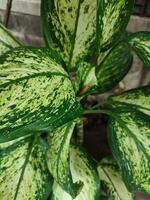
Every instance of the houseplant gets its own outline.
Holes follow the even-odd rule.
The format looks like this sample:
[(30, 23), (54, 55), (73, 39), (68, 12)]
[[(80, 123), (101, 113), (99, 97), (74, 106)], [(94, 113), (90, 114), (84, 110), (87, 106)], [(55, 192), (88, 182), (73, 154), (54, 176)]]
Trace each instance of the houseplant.
[[(23, 47), (1, 24), (0, 29), (0, 106), (1, 110), (0, 121), (0, 199), (5, 200), (53, 199), (64, 200), (68, 199), (89, 200), (100, 199), (100, 179), (102, 199), (120, 199), (127, 200), (134, 199), (134, 192), (139, 190), (150, 195), (150, 166), (149, 162), (150, 156), (150, 86), (131, 90), (117, 96), (110, 97), (89, 108), (85, 108), (85, 103), (88, 95), (101, 94), (116, 86), (128, 72), (132, 64), (132, 56), (131, 49), (133, 49), (144, 62), (146, 67), (150, 68), (150, 32), (141, 32), (129, 35), (124, 32), (132, 12), (134, 2), (130, 0), (126, 1), (108, 0), (95, 1), (87, 0), (78, 1), (68, 0), (42, 0), (41, 5), (41, 16), (44, 36), (47, 48)], [(82, 123), (82, 115), (101, 113), (109, 116), (108, 131), (108, 138), (112, 152), (114, 158), (105, 158), (99, 164), (83, 149), (80, 141), (76, 140), (73, 133), (75, 128)]]

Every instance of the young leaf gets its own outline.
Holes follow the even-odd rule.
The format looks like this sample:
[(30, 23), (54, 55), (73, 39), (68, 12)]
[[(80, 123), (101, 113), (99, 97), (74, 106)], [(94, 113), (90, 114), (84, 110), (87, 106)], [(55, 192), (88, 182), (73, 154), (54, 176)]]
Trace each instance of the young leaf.
[(44, 148), (41, 140), (36, 141), (31, 137), (17, 141), (9, 142), (0, 144), (0, 199), (3, 200), (5, 199), (10, 200), (30, 200), (28, 199), (37, 200), (46, 200), (50, 194), (53, 182), (53, 180), (50, 176), (47, 167), (44, 155)]
[(74, 91), (70, 80), (67, 74), (61, 66), (55, 60), (50, 57), (52, 53), (46, 49), (20, 48), (8, 53), (1, 59), (0, 70), (1, 71), (0, 78), (0, 108), (1, 112), (0, 119), (0, 142), (5, 142), (22, 136), (30, 133), (44, 131), (48, 131), (53, 129), (59, 126), (80, 116), (81, 112), (81, 108), (79, 104), (76, 100)]
[(117, 165), (115, 161), (111, 158), (104, 158), (100, 163), (98, 167), (99, 176), (101, 181), (101, 187), (103, 188), (106, 195), (112, 197), (109, 199), (118, 200), (133, 200), (134, 198), (133, 194), (128, 191), (122, 179), (121, 173), (118, 166)]
[(150, 86), (145, 86), (140, 88), (129, 90), (131, 91), (127, 91), (120, 95), (110, 97), (110, 104), (114, 107), (118, 108), (119, 107), (126, 106), (131, 107), (140, 111), (150, 116)]
[(134, 4), (134, 0), (99, 0), (99, 9), (98, 7), (99, 13), (99, 18), (97, 27), (98, 31), (99, 47), (100, 50), (103, 51), (108, 49), (117, 42), (121, 35), (124, 30), (125, 32), (125, 29), (127, 25), (131, 14), (133, 9)]
[(18, 47), (20, 46), (19, 42), (14, 38), (2, 24), (0, 24), (0, 56), (3, 54), (7, 51), (13, 48)]
[[(99, 191), (100, 187), (99, 184), (99, 180), (96, 168), (95, 167), (95, 163), (89, 155), (78, 147), (74, 146), (71, 146), (70, 151), (70, 164), (71, 172), (73, 177), (73, 181), (76, 181), (74, 182), (81, 180), (84, 184), (84, 185), (80, 193), (75, 199), (76, 200), (86, 200), (84, 199), (93, 200), (99, 200)], [(52, 200), (72, 200), (71, 196), (64, 191), (56, 182), (54, 182), (53, 189)]]
[[(96, 73), (98, 84), (98, 91), (101, 93), (106, 91), (112, 88), (116, 85), (117, 85), (120, 80), (127, 74), (131, 66), (132, 62), (132, 56), (129, 50), (129, 48), (127, 44), (123, 42), (122, 42), (111, 50), (98, 67)], [(98, 58), (101, 60), (101, 57)]]
[(95, 73), (95, 67), (90, 64), (85, 62), (81, 62), (80, 64), (79, 62), (79, 66), (77, 70), (77, 74), (75, 82), (75, 89), (76, 93), (79, 93), (81, 95), (86, 93), (93, 89), (97, 86), (97, 79)]
[(55, 181), (68, 193), (74, 198), (77, 196), (82, 185), (81, 183), (73, 183), (73, 182), (70, 170), (69, 159), (69, 153), (70, 141), (73, 131), (75, 124), (74, 122), (70, 122), (60, 127), (49, 133), (48, 138), (47, 158), (48, 167), (50, 172), (54, 178)]
[(135, 33), (130, 36), (128, 41), (131, 46), (133, 49), (144, 63), (145, 63), (145, 64), (150, 70), (150, 32), (137, 32), (139, 33)]
[(97, 1), (89, 0), (82, 0), (84, 1), (76, 0), (65, 0), (67, 1), (61, 0), (43, 0), (42, 2), (41, 11), (43, 23), (43, 29), (45, 38), (47, 43), (49, 47), (53, 47), (56, 51), (60, 53), (62, 57), (65, 61), (69, 69), (76, 68), (76, 63), (82, 59), (85, 59), (88, 55), (92, 53), (92, 46), (95, 39), (94, 34), (95, 36), (96, 30), (96, 21)]
[(119, 107), (115, 109), (109, 123), (109, 140), (113, 155), (121, 169), (122, 170), (123, 178), (129, 191), (141, 191), (150, 194), (150, 134), (149, 136), (150, 130), (150, 117), (142, 112), (135, 109), (131, 106), (125, 106), (123, 107)]

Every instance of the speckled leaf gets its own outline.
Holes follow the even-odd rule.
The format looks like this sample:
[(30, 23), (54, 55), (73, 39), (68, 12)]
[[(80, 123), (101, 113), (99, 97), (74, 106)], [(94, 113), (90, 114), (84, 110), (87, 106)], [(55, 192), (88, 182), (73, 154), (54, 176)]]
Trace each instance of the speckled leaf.
[(2, 24), (0, 24), (0, 56), (7, 51), (13, 48), (20, 46), (19, 42), (14, 38)]
[(105, 192), (105, 196), (110, 196), (111, 198), (109, 199), (118, 200), (132, 200), (134, 199), (134, 195), (128, 191), (122, 179), (121, 173), (117, 164), (112, 158), (104, 158), (100, 163), (98, 167), (99, 176), (101, 181), (101, 186), (104, 192)]
[(49, 170), (52, 175), (57, 183), (68, 193), (73, 197), (75, 197), (78, 193), (82, 185), (81, 183), (73, 183), (71, 174), (70, 170), (69, 157), (69, 153), (70, 141), (73, 131), (75, 124), (75, 122), (70, 122), (60, 127), (49, 133), (48, 138), (47, 157), (47, 161)]
[(84, 1), (76, 0), (65, 0), (67, 1), (61, 0), (43, 0), (41, 10), (43, 22), (43, 28), (44, 34), (47, 44), (61, 54), (62, 57), (65, 61), (69, 69), (76, 68), (76, 64), (79, 60), (84, 59), (92, 52), (92, 46), (95, 39), (96, 27), (96, 22), (97, 0), (82, 0)]
[(36, 141), (32, 138), (26, 138), (28, 139), (23, 139), (19, 141), (15, 141), (11, 142), (3, 143), (0, 144), (0, 199), (3, 200), (46, 200), (50, 193), (52, 187), (53, 181), (49, 174), (46, 163), (44, 155), (44, 148), (41, 140)]
[[(84, 184), (84, 185), (80, 193), (75, 199), (76, 200), (99, 200), (99, 179), (96, 168), (94, 167), (96, 166), (94, 161), (92, 159), (86, 152), (75, 146), (71, 146), (70, 153), (70, 164), (71, 172), (73, 177), (73, 181), (76, 181), (74, 182), (81, 180)], [(52, 200), (72, 200), (71, 196), (68, 194), (55, 182), (53, 186), (53, 191)]]
[[(98, 85), (98, 89), (100, 93), (101, 93), (113, 88), (116, 84), (117, 85), (120, 80), (127, 74), (131, 66), (132, 62), (132, 56), (129, 50), (129, 48), (127, 44), (123, 42), (121, 43), (112, 49), (101, 63), (97, 69), (96, 75), (97, 77)], [(99, 58), (100, 60), (101, 58), (101, 53)]]
[(117, 108), (117, 107), (128, 106), (136, 109), (150, 116), (150, 86), (144, 86), (146, 87), (136, 88), (138, 89), (133, 89), (129, 91), (127, 91), (120, 95), (110, 97), (110, 104)]
[(150, 117), (147, 115), (131, 107), (124, 107), (115, 109), (109, 123), (109, 140), (113, 155), (117, 162), (122, 172), (123, 178), (129, 191), (141, 191), (150, 194)]
[(112, 45), (118, 41), (121, 36), (122, 32), (126, 30), (125, 29), (127, 25), (131, 14), (133, 9), (134, 1), (135, 0), (99, 0), (99, 24), (98, 26), (99, 30), (99, 47), (101, 51), (106, 50)]
[(150, 69), (150, 32), (140, 32), (132, 34), (129, 38), (129, 43), (133, 49), (149, 69)]
[(26, 134), (35, 132), (51, 130), (77, 117), (81, 114), (81, 109), (78, 102), (76, 100), (74, 91), (70, 80), (67, 74), (61, 66), (61, 65), (56, 62), (57, 59), (52, 59), (51, 54), (48, 49), (19, 48), (12, 52), (10, 52), (3, 57), (0, 62), (0, 108), (0, 142), (8, 141), (22, 136)]
[(95, 73), (95, 67), (90, 64), (85, 62), (81, 62), (80, 64), (79, 62), (79, 68), (78, 66), (77, 73), (75, 83), (75, 89), (76, 93), (78, 93), (80, 95), (84, 94), (90, 91), (96, 87), (97, 85), (97, 79)]

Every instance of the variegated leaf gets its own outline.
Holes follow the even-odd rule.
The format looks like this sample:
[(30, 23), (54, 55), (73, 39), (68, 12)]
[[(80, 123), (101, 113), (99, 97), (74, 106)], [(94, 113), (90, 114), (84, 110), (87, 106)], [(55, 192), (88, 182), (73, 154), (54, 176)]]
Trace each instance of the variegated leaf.
[[(73, 181), (75, 182), (81, 180), (84, 184), (84, 185), (80, 193), (75, 199), (76, 200), (99, 200), (99, 190), (100, 188), (99, 183), (99, 179), (96, 168), (94, 167), (96, 166), (94, 161), (92, 159), (86, 152), (75, 146), (71, 146), (70, 151), (70, 164), (71, 172), (73, 177)], [(64, 191), (56, 182), (54, 182), (53, 189), (52, 200), (72, 200), (71, 196)]]
[(74, 198), (75, 198), (76, 194), (77, 196), (82, 185), (81, 183), (73, 183), (73, 182), (70, 170), (69, 159), (69, 154), (70, 140), (74, 129), (75, 123), (76, 122), (70, 122), (60, 127), (49, 133), (48, 138), (47, 156), (47, 160), (48, 166), (50, 172), (54, 178), (55, 181), (68, 193)]
[(78, 66), (77, 73), (75, 83), (75, 89), (76, 93), (79, 93), (81, 95), (86, 93), (90, 91), (96, 87), (97, 85), (97, 79), (95, 73), (95, 67), (90, 64), (85, 62), (81, 62), (80, 64), (79, 62), (79, 68)]
[(51, 52), (46, 49), (20, 48), (8, 53), (1, 59), (0, 68), (1, 73), (0, 77), (0, 142), (8, 141), (22, 136), (30, 133), (42, 131), (48, 131), (53, 129), (77, 117), (81, 114), (81, 109), (78, 102), (76, 100), (74, 91), (70, 80), (67, 74), (61, 66), (61, 65), (56, 62), (57, 59), (51, 58)]
[(0, 56), (9, 50), (16, 47), (20, 46), (19, 42), (14, 38), (2, 24), (0, 24)]
[(129, 38), (129, 43), (133, 49), (149, 69), (150, 67), (150, 32), (139, 32), (132, 34)]
[(44, 34), (47, 44), (61, 54), (62, 57), (65, 61), (69, 69), (76, 68), (76, 64), (79, 60), (84, 59), (91, 54), (92, 50), (92, 46), (96, 36), (96, 22), (97, 0), (82, 0), (84, 1), (76, 0), (65, 0), (67, 1), (61, 0), (43, 0), (41, 10), (43, 22), (43, 28)]
[(128, 72), (131, 66), (132, 62), (132, 56), (129, 50), (129, 48), (127, 44), (123, 42), (122, 42), (111, 50), (106, 56), (101, 63), (101, 53), (99, 59), (100, 64), (97, 69), (96, 73), (98, 84), (98, 89), (100, 93), (101, 93), (113, 88)]
[(117, 165), (115, 161), (111, 158), (104, 158), (100, 163), (98, 167), (99, 176), (101, 181), (101, 186), (105, 193), (105, 196), (110, 196), (110, 199), (117, 200), (132, 200), (134, 199), (134, 195), (128, 191), (122, 179), (121, 173), (118, 166)]
[(53, 180), (50, 176), (47, 167), (45, 159), (44, 151), (44, 147), (41, 140), (35, 141), (32, 136), (28, 138), (19, 140), (11, 142), (3, 143), (0, 144), (0, 199), (3, 200), (46, 200), (50, 193), (52, 188)]
[(120, 38), (123, 31), (125, 31), (125, 29), (127, 25), (131, 14), (133, 9), (134, 1), (135, 0), (99, 0), (99, 10), (98, 31), (99, 45), (99, 49), (102, 51), (107, 50), (110, 46), (115, 44), (119, 39)]
[[(125, 106), (121, 108), (116, 108), (113, 113), (109, 123), (109, 140), (113, 155), (116, 160), (122, 171), (123, 177), (127, 187), (131, 191), (142, 191), (146, 193), (150, 194), (150, 116), (147, 115), (129, 106)], [(136, 98), (135, 101), (136, 103)]]
[(140, 111), (150, 116), (150, 86), (144, 86), (146, 87), (136, 88), (138, 89), (133, 89), (129, 91), (127, 91), (120, 95), (110, 97), (110, 104), (114, 107), (119, 108), (117, 107), (127, 106), (131, 107)]

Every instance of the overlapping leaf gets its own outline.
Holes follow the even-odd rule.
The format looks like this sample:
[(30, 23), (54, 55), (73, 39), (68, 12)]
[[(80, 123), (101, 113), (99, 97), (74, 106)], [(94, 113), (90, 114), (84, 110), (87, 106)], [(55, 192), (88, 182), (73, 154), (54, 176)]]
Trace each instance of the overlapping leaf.
[(111, 158), (104, 158), (100, 163), (98, 167), (99, 176), (101, 181), (101, 186), (105, 193), (105, 196), (109, 196), (111, 198), (109, 199), (118, 200), (132, 200), (134, 199), (134, 195), (128, 191), (122, 179), (121, 173), (115, 161)]
[(112, 102), (109, 103), (114, 107), (114, 111), (112, 115), (111, 119), (109, 123), (109, 139), (113, 154), (117, 161), (122, 171), (124, 180), (127, 186), (130, 191), (142, 191), (150, 194), (150, 122), (150, 114), (149, 116), (150, 106), (149, 100), (150, 98), (149, 87), (145, 87), (143, 88), (127, 92), (120, 96), (112, 97)]
[(77, 74), (75, 84), (75, 89), (76, 93), (79, 93), (81, 95), (86, 93), (93, 89), (97, 86), (97, 79), (95, 73), (95, 67), (90, 64), (85, 62), (81, 62), (80, 64), (79, 62), (79, 66), (77, 70)]
[(1, 59), (0, 70), (1, 71), (0, 78), (0, 142), (8, 141), (22, 136), (30, 133), (50, 130), (59, 126), (77, 117), (81, 114), (81, 110), (79, 104), (76, 100), (72, 85), (69, 79), (67, 74), (61, 66), (61, 65), (56, 62), (57, 59), (51, 58), (51, 54), (48, 49), (19, 48), (14, 51), (7, 54)]
[[(97, 172), (95, 167), (95, 163), (93, 161), (91, 157), (90, 157), (83, 151), (78, 147), (74, 146), (71, 146), (70, 153), (70, 162), (71, 172), (73, 177), (73, 181), (76, 181), (74, 182), (81, 180), (84, 184), (84, 185), (80, 193), (75, 199), (76, 200), (99, 200), (99, 180)], [(52, 200), (72, 200), (71, 196), (68, 194), (55, 182), (53, 186), (53, 191)]]
[(43, 21), (43, 28), (45, 39), (49, 46), (54, 48), (58, 52), (59, 52), (69, 68), (77, 67), (76, 63), (82, 59), (85, 59), (92, 52), (91, 48), (95, 39), (96, 33), (96, 21), (97, 1), (89, 0), (82, 0), (84, 1), (76, 0), (66, 0), (68, 1), (60, 0), (42, 0), (42, 6), (41, 10)]
[(133, 49), (141, 59), (142, 59), (146, 66), (150, 69), (150, 32), (140, 32), (132, 34), (129, 38), (129, 43)]
[(142, 113), (136, 112), (128, 112), (130, 111), (119, 112), (117, 109), (118, 115), (117, 119), (112, 119), (110, 123), (109, 124), (109, 137), (114, 157), (115, 157), (119, 164), (123, 174), (124, 180), (126, 184), (130, 191), (141, 191), (145, 192), (150, 193), (150, 154), (149, 150), (150, 142), (149, 135), (150, 127), (150, 123), (149, 125), (150, 118), (146, 115)]
[(110, 97), (110, 103), (113, 107), (117, 108), (119, 107), (126, 106), (131, 107), (144, 113), (150, 116), (150, 86), (145, 86), (137, 89), (133, 89), (129, 91), (123, 93), (123, 94), (115, 96)]
[(125, 29), (127, 25), (131, 14), (133, 9), (134, 1), (132, 0), (99, 0), (99, 17), (98, 26), (99, 32), (98, 30), (99, 46), (100, 50), (107, 50), (110, 46), (115, 44), (119, 39), (123, 31), (125, 31)]
[(36, 141), (32, 138), (25, 138), (27, 139), (22, 139), (18, 141), (9, 142), (0, 144), (0, 199), (3, 200), (7, 199), (8, 200), (30, 200), (28, 199), (37, 200), (47, 200), (50, 193), (53, 181), (49, 174), (46, 163), (44, 155), (44, 148), (41, 140)]
[(69, 161), (70, 161), (69, 156), (69, 152), (71, 135), (72, 135), (75, 124), (74, 122), (70, 122), (58, 128), (52, 132), (49, 133), (48, 138), (47, 158), (48, 167), (52, 175), (57, 183), (68, 193), (73, 197), (75, 198), (76, 194), (77, 196), (82, 185), (81, 183), (73, 183), (73, 182), (70, 170), (70, 166)]
[(0, 56), (7, 51), (13, 48), (20, 46), (19, 42), (12, 36), (2, 24), (0, 24)]
[(122, 42), (110, 51), (103, 59), (103, 62), (101, 59), (101, 54), (100, 54), (98, 63), (100, 64), (97, 69), (96, 75), (97, 77), (98, 84), (98, 88), (99, 92), (104, 92), (110, 89), (116, 85), (128, 72), (131, 66), (132, 62), (132, 56), (129, 50), (129, 48), (127, 44), (123, 42)]

